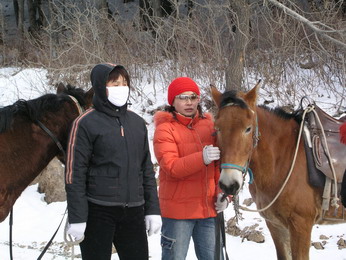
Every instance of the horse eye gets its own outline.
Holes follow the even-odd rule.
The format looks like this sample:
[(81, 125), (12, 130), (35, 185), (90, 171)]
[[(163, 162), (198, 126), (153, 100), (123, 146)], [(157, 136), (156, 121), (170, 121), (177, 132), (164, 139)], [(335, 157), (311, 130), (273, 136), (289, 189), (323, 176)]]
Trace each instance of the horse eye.
[(250, 132), (251, 132), (252, 128), (251, 126), (249, 127), (245, 130), (245, 132), (246, 134)]

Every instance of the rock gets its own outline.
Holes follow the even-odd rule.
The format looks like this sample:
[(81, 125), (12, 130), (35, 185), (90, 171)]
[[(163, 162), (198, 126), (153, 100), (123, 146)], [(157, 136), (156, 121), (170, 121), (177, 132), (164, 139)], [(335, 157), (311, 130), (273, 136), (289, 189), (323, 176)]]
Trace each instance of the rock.
[(232, 218), (227, 221), (226, 228), (226, 233), (233, 236), (240, 236), (241, 232), (241, 230), (238, 226), (237, 228), (236, 218), (234, 217)]
[(253, 199), (252, 198), (248, 198), (244, 200), (243, 203), (244, 205), (248, 207), (253, 203)]
[(319, 239), (323, 240), (327, 240), (330, 238), (324, 235), (320, 235)]
[(321, 242), (312, 242), (312, 247), (313, 245), (315, 249), (319, 250), (323, 250), (324, 248), (324, 247)]
[(45, 193), (45, 197), (44, 200), (48, 203), (60, 201), (65, 201), (66, 197), (64, 177), (64, 168), (60, 161), (56, 158), (54, 158), (35, 180), (34, 182), (39, 183), (38, 188), (39, 193)]
[(346, 247), (346, 240), (345, 240), (341, 238), (340, 238), (337, 243), (338, 247), (338, 249), (345, 249)]
[(249, 230), (249, 231), (242, 235), (243, 239), (242, 241), (244, 241), (244, 239), (248, 239), (246, 240), (251, 241), (258, 243), (263, 243), (265, 242), (265, 238), (261, 231), (255, 230)]

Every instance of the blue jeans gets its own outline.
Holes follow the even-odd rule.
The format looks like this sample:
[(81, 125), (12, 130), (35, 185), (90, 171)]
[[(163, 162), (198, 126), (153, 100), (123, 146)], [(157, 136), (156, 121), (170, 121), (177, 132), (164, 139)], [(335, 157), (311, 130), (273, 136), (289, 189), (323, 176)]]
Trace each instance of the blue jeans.
[[(166, 218), (162, 218), (162, 232), (161, 236), (162, 256), (162, 260), (181, 260), (185, 259), (187, 254), (191, 237), (193, 238), (196, 255), (199, 260), (210, 260), (215, 259), (216, 243), (215, 228), (216, 222), (216, 218), (196, 219), (191, 219), (181, 220)], [(217, 251), (221, 254), (221, 246)]]

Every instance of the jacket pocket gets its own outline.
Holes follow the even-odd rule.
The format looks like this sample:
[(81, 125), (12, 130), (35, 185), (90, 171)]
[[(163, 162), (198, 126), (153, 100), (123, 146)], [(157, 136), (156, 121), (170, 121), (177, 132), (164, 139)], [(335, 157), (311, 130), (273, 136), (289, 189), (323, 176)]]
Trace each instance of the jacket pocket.
[(106, 168), (90, 169), (87, 182), (87, 190), (90, 195), (99, 196), (103, 196), (112, 197), (116, 196), (116, 195), (119, 190), (119, 176), (120, 172), (118, 168), (112, 167), (110, 167)]

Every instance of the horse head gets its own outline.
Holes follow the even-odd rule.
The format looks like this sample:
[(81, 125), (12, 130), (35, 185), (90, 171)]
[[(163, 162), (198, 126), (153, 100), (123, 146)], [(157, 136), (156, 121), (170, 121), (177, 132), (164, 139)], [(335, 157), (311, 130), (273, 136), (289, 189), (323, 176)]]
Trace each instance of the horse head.
[(211, 89), (213, 99), (218, 108), (217, 114), (215, 118), (215, 128), (217, 135), (217, 139), (218, 145), (221, 151), (221, 173), (219, 181), (219, 185), (225, 194), (229, 195), (233, 195), (237, 194), (243, 185), (245, 175), (249, 168), (249, 164), (252, 152), (257, 143), (258, 137), (258, 131), (256, 110), (259, 82), (253, 89), (246, 93), (242, 92), (230, 91), (223, 93), (219, 92), (213, 85)]
[[(86, 92), (80, 88), (76, 88), (70, 85), (66, 85), (59, 83), (56, 87), (57, 91), (56, 92), (58, 96), (65, 96), (67, 95), (69, 99), (69, 103), (72, 104), (72, 108), (68, 108), (72, 111), (67, 113), (70, 118), (66, 121), (69, 127), (67, 129), (69, 130), (72, 122), (75, 118), (81, 114), (86, 110), (92, 106), (92, 100), (94, 93), (93, 87)], [(65, 165), (65, 152), (67, 144), (67, 136), (68, 132), (63, 131), (63, 135), (59, 139), (61, 140), (62, 146), (59, 153), (58, 152), (57, 158)]]

